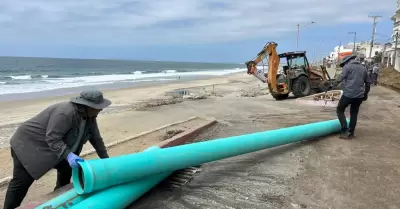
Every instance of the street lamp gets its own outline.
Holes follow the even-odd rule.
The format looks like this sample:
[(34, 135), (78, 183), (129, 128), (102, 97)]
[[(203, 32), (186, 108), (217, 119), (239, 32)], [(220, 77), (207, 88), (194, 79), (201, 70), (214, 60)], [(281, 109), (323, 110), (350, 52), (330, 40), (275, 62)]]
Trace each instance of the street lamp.
[(317, 23), (313, 21), (310, 21), (312, 22), (303, 25), (297, 24), (297, 45), (296, 43), (297, 48), (296, 46), (297, 50), (298, 50), (299, 37), (300, 27), (302, 27), (312, 24)]
[(356, 53), (356, 34), (358, 33), (354, 32), (348, 32), (348, 34), (354, 34), (354, 38), (353, 49), (353, 55), (357, 54)]

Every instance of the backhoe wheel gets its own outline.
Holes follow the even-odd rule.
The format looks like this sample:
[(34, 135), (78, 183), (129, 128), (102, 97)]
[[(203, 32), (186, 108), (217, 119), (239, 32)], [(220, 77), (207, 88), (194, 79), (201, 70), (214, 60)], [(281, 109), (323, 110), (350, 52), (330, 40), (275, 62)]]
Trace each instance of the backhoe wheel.
[(289, 94), (272, 94), (273, 98), (276, 100), (283, 100), (288, 98)]
[(292, 91), (295, 97), (302, 97), (307, 96), (309, 95), (311, 91), (311, 87), (309, 79), (305, 76), (301, 76), (299, 77), (293, 81), (293, 84)]

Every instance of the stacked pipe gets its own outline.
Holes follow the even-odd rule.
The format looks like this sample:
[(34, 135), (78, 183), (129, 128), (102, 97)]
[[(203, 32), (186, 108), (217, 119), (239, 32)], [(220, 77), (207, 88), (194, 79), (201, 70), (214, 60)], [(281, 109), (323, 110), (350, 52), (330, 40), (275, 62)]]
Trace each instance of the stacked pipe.
[[(104, 159), (88, 160), (80, 163), (80, 168), (73, 170), (73, 180), (74, 190), (66, 193), (38, 207), (35, 209), (43, 209), (52, 204), (58, 198), (58, 205), (65, 197), (64, 205), (68, 207), (48, 207), (46, 208), (64, 208), (79, 209), (94, 208), (98, 209), (107, 208), (122, 209), (128, 206), (149, 190), (171, 174), (172, 172), (189, 167), (265, 149), (291, 143), (310, 139), (320, 137), (339, 132), (341, 129), (338, 119), (319, 122), (285, 128), (237, 136), (229, 137), (194, 143), (173, 147), (160, 149), (154, 148), (148, 151)], [(74, 202), (68, 199), (75, 194)]]

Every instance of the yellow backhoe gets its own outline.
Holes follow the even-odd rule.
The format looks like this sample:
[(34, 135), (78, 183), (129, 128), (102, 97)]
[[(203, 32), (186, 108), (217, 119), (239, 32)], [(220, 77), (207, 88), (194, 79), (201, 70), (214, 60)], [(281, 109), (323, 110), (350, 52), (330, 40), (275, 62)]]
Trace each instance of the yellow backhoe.
[[(320, 66), (320, 70), (311, 68), (308, 61), (305, 51), (285, 52), (287, 53), (278, 54), (276, 50), (278, 44), (274, 42), (268, 42), (264, 47), (257, 55), (254, 59), (245, 63), (247, 67), (247, 72), (249, 75), (253, 75), (263, 82), (268, 84), (268, 87), (271, 94), (276, 100), (282, 100), (288, 98), (289, 94), (293, 93), (295, 97), (302, 97), (310, 95), (312, 91), (319, 92), (325, 91), (325, 90), (331, 79), (324, 66)], [(264, 72), (264, 67), (257, 69), (257, 65), (265, 59), (267, 59), (268, 71)], [(283, 67), (282, 72), (278, 73), (280, 63), (283, 58)]]

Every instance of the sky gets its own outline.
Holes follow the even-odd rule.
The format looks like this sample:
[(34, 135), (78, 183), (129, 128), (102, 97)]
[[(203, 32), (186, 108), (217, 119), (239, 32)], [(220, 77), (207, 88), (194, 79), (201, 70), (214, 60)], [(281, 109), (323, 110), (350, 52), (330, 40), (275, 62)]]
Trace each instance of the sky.
[[(346, 44), (353, 41), (353, 35), (348, 32), (357, 32), (357, 40), (371, 40), (373, 18), (368, 15), (380, 15), (376, 30), (376, 42), (387, 42), (392, 33), (393, 23), (390, 19), (396, 9), (396, 0), (262, 0), (0, 0), (0, 56), (19, 56), (42, 57), (118, 59), (178, 61), (211, 62), (227, 62), (242, 63), (254, 57), (268, 41), (278, 42), (278, 52), (296, 51), (297, 24), (301, 24), (299, 39), (299, 50), (306, 51), (310, 60), (318, 59), (329, 54), (338, 43)], [(307, 24), (314, 20), (315, 24)]]

